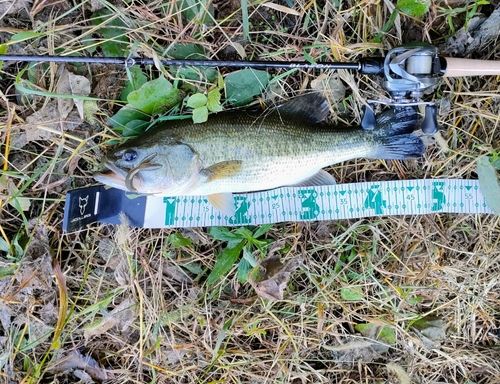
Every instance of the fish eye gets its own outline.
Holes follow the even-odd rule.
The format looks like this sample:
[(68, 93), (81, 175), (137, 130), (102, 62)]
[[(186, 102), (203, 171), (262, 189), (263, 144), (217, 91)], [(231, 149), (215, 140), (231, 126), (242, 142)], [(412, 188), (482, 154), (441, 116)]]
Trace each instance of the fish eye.
[(134, 150), (128, 150), (124, 152), (122, 157), (123, 159), (124, 160), (128, 162), (135, 160), (138, 156), (137, 152)]

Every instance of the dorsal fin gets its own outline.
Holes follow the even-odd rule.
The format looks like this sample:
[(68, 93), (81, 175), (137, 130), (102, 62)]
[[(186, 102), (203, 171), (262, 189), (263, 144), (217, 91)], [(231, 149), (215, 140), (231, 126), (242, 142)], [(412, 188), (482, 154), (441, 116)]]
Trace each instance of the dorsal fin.
[(295, 97), (283, 104), (277, 107), (277, 111), (281, 114), (283, 114), (308, 121), (312, 123), (318, 123), (324, 120), (328, 116), (329, 110), (329, 104), (326, 98), (321, 93), (309, 93)]

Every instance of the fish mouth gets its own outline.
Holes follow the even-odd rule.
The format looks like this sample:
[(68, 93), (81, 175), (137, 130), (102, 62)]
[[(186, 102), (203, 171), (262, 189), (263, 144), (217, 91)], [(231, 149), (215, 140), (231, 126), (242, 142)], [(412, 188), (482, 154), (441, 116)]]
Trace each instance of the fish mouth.
[(93, 178), (106, 185), (126, 191), (131, 192), (140, 193), (143, 188), (143, 180), (138, 172), (143, 171), (155, 170), (161, 167), (161, 164), (150, 163), (157, 155), (153, 154), (148, 156), (137, 166), (126, 171), (116, 166), (113, 161), (106, 158), (103, 159), (103, 165), (110, 169), (107, 171), (94, 173)]
[(95, 180), (111, 187), (117, 188), (123, 190), (128, 191), (128, 188), (126, 186), (126, 181), (128, 174), (128, 172), (116, 166), (113, 162), (106, 158), (103, 161), (103, 165), (109, 170), (94, 173), (93, 176)]

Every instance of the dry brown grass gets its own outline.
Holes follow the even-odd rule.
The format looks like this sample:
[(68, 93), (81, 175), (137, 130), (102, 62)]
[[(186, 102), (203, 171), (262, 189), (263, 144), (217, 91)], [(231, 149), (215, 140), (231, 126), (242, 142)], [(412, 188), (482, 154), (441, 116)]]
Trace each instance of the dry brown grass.
[[(15, 95), (14, 78), (25, 67), (11, 63), (1, 71), (0, 122), (3, 155), (11, 145), (0, 181), (2, 185), (1, 237), (13, 245), (19, 243), (18, 253), (0, 259), (0, 381), (7, 383), (82, 382), (90, 377), (96, 382), (131, 383), (424, 383), (500, 383), (500, 282), (500, 220), (499, 216), (441, 214), (418, 216), (369, 218), (349, 221), (276, 224), (266, 236), (285, 261), (300, 255), (304, 263), (293, 275), (282, 301), (260, 300), (248, 284), (239, 284), (234, 270), (210, 288), (203, 282), (225, 244), (212, 239), (205, 229), (181, 230), (195, 245), (174, 249), (167, 238), (177, 230), (150, 230), (97, 224), (76, 233), (62, 234), (61, 225), (65, 191), (92, 183), (91, 175), (106, 147), (99, 145), (117, 135), (105, 126), (106, 117), (113, 113), (125, 76), (122, 68), (107, 66), (83, 67), (78, 70), (92, 80), (92, 94), (103, 99), (95, 116), (102, 126), (82, 124), (73, 129), (59, 119), (24, 123), (49, 100), (37, 95), (23, 105)], [(219, 13), (218, 21), (206, 26), (177, 18), (178, 9), (169, 2), (153, 1), (110, 2), (127, 26), (124, 31), (145, 55), (163, 51), (170, 43), (201, 41), (214, 58), (236, 58), (234, 43), (242, 44), (248, 58), (270, 60), (303, 60), (302, 50), (321, 60), (357, 61), (362, 56), (383, 54), (387, 49), (409, 41), (422, 40), (441, 45), (452, 32), (444, 14), (449, 7), (463, 7), (463, 2), (437, 2), (422, 20), (400, 17), (401, 33), (395, 27), (381, 45), (369, 43), (387, 21), (390, 12), (384, 2), (343, 2), (340, 12), (331, 1), (296, 1), (293, 8), (305, 15), (299, 18), (264, 7), (260, 1), (249, 4), (252, 44), (244, 43), (239, 1), (213, 1)], [(359, 160), (331, 167), (331, 171), (340, 182), (419, 178), (475, 178), (474, 159), (499, 148), (498, 77), (446, 79), (437, 90), (442, 140), (449, 147), (431, 146), (422, 160), (402, 163)], [(69, 2), (45, 1), (23, 2), (19, 12), (8, 14), (0, 21), (0, 40), (7, 42), (13, 33), (37, 29), (43, 36), (8, 46), (11, 53), (47, 54), (80, 52), (95, 30), (90, 21), (91, 7), (107, 3), (99, 0), (72, 6)], [(359, 122), (362, 100), (382, 96), (379, 80), (343, 72), (340, 76), (349, 87), (346, 97), (347, 114), (333, 107), (333, 120), (352, 124)], [(288, 97), (307, 88), (320, 72), (299, 70), (277, 82), (276, 92)], [(58, 65), (38, 66), (31, 79), (39, 90), (54, 90)], [(500, 54), (496, 41), (475, 56), (492, 60)], [(30, 206), (24, 211), (6, 202), (18, 192)], [(14, 146), (19, 130), (33, 136), (23, 148)], [(465, 23), (463, 11), (452, 19), (457, 30)], [(372, 329), (360, 334), (358, 324), (373, 323)], [(358, 292), (358, 299), (347, 300), (344, 292)], [(492, 12), (492, 6), (482, 6), (484, 12)]]

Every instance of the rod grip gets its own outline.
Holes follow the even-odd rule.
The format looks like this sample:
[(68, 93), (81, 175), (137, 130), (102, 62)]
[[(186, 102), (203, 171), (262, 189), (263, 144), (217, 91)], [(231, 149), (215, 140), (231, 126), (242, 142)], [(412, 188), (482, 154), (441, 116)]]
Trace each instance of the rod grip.
[(500, 75), (500, 61), (484, 60), (469, 59), (457, 58), (444, 58), (446, 62), (446, 69), (443, 77), (452, 77), (473, 76), (477, 76)]

